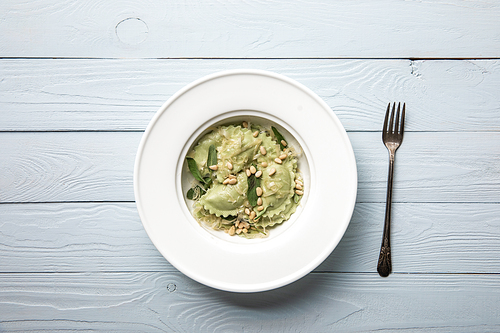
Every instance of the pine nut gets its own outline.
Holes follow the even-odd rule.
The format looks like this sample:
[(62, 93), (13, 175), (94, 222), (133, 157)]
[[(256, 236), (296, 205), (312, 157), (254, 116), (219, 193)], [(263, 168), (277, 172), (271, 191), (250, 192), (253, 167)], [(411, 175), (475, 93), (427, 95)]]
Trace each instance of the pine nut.
[(248, 123), (245, 121), (243, 121), (242, 125), (244, 128), (248, 128)]
[(296, 190), (295, 193), (299, 195), (303, 195), (303, 191), (299, 190)]
[(256, 172), (255, 175), (258, 179), (262, 174), (262, 171), (260, 170)]
[(301, 183), (303, 182), (298, 179), (296, 179), (295, 182), (297, 184), (302, 186), (305, 184)]
[(275, 168), (271, 168), (269, 172), (269, 176), (271, 176), (276, 173), (276, 169)]
[(249, 216), (249, 219), (252, 220), (254, 219), (256, 215), (255, 211), (252, 211)]
[(241, 222), (243, 223), (243, 227), (247, 229), (250, 228), (250, 224), (246, 222)]
[(223, 185), (227, 185), (229, 183), (230, 179), (228, 178), (227, 178), (223, 181)]
[(282, 164), (282, 160), (279, 158), (275, 158), (275, 160), (274, 161), (278, 164)]
[(257, 205), (260, 206), (263, 204), (262, 198), (260, 196), (257, 200)]
[(216, 165), (211, 165), (213, 166), (209, 166), (209, 170), (210, 169), (214, 171), (217, 171), (218, 170), (218, 166)]
[(298, 190), (303, 190), (303, 187), (300, 185), (298, 184), (297, 183), (295, 188)]
[(263, 191), (261, 187), (257, 187), (256, 189), (256, 193), (258, 197), (259, 196), (260, 197), (263, 193)]
[(249, 169), (246, 169), (246, 173), (247, 177), (250, 177), (251, 175), (251, 173)]
[(256, 169), (253, 165), (251, 167), (250, 165), (250, 170), (251, 174), (255, 174), (257, 170)]
[(259, 132), (260, 131), (256, 131), (253, 133), (253, 137), (256, 138), (258, 136)]
[(243, 233), (247, 233), (249, 231), (245, 228), (241, 230), (243, 230)]
[(228, 178), (232, 179), (236, 179), (237, 178), (236, 175), (230, 174), (229, 173)]
[(240, 235), (239, 234), (241, 233), (243, 229), (237, 229), (236, 232), (236, 234)]
[(279, 157), (279, 159), (283, 160), (286, 159), (287, 155), (288, 154), (281, 154)]
[(234, 224), (237, 229), (240, 223), (237, 219)]
[(244, 214), (250, 215), (250, 211), (249, 208), (245, 208), (244, 212), (246, 213)]
[(287, 142), (285, 140), (281, 140), (281, 144), (286, 147), (287, 146)]
[(262, 164), (261, 164), (263, 168), (265, 168), (269, 165), (268, 164), (267, 162), (262, 162)]
[(265, 208), (263, 206), (259, 206), (257, 209), (259, 211), (261, 211)]
[(237, 183), (237, 179), (233, 178), (231, 178), (228, 183), (231, 185), (235, 185)]
[(229, 233), (230, 236), (233, 236), (235, 233), (236, 228), (234, 226), (230, 226), (232, 227), (230, 228), (228, 233)]
[(227, 164), (226, 165), (229, 170), (232, 170), (233, 168), (233, 166), (231, 162), (227, 162)]
[(260, 152), (262, 155), (266, 155), (267, 152), (264, 146), (260, 146)]

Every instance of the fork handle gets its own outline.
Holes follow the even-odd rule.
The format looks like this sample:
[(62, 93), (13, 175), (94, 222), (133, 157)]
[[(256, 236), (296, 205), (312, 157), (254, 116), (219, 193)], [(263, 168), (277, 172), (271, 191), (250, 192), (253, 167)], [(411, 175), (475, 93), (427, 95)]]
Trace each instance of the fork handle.
[(391, 149), (389, 157), (389, 164), (388, 181), (387, 190), (386, 207), (384, 227), (381, 247), (378, 261), (377, 270), (380, 276), (387, 277), (391, 273), (392, 269), (390, 237), (391, 211), (392, 196), (393, 178), (394, 164), (395, 158), (395, 154)]

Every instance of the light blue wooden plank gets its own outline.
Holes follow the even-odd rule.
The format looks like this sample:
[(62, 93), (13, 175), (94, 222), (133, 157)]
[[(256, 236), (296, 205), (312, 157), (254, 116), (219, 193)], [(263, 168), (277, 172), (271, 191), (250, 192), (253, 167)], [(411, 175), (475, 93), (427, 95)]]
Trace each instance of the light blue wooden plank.
[(158, 108), (178, 90), (195, 80), (209, 74), (228, 69), (249, 68), (269, 70), (288, 76), (307, 86), (322, 98), (339, 118), (348, 131), (380, 131), (387, 102), (402, 101), (407, 102), (408, 112), (407, 131), (500, 131), (500, 95), (500, 60), (448, 61), (370, 60), (313, 60), (309, 59), (291, 60), (227, 60), (223, 59), (161, 60), (116, 60), (2, 59), (0, 63), (0, 77), (2, 84), (0, 91), (0, 131), (90, 130), (144, 130)]
[(269, 292), (250, 294), (238, 294), (218, 291), (201, 285), (177, 273), (127, 273), (97, 274), (38, 274), (24, 275), (2, 274), (0, 281), (0, 327), (3, 331), (82, 330), (133, 332), (236, 332), (324, 332), (405, 331), (413, 332), (422, 331), (440, 332), (451, 331), (494, 331), (500, 329), (500, 277), (496, 275), (392, 275), (388, 278), (381, 278), (375, 274), (311, 274), (291, 285)]
[[(398, 202), (485, 202), (498, 203), (500, 184), (500, 173), (499, 166), (497, 162), (500, 158), (500, 132), (470, 133), (424, 132), (410, 132), (405, 134), (403, 143), (396, 154), (393, 201)], [(388, 162), (388, 155), (387, 150), (381, 143), (381, 133), (349, 133), (356, 157), (358, 169), (358, 202), (385, 202)], [(412, 116), (408, 115), (409, 122)]]
[(276, 1), (272, 2), (166, 1), (131, 2), (94, 0), (83, 3), (70, 0), (61, 1), (45, 0), (33, 2), (11, 0), (0, 2), (0, 57), (125, 57), (156, 58), (181, 57), (284, 58), (326, 57), (399, 58), (407, 57), (458, 58), (499, 57), (500, 6), (497, 1), (489, 0), (474, 2), (459, 0), (432, 2), (412, 2), (395, 0), (342, 2), (332, 1)]
[[(402, 273), (491, 273), (496, 274), (500, 272), (500, 219), (500, 204), (448, 203), (395, 203), (392, 207), (391, 241), (393, 272)], [(318, 267), (316, 271), (357, 272), (375, 272), (382, 238), (385, 204), (357, 203), (353, 217), (345, 235), (333, 253)]]
[(0, 153), (3, 157), (0, 161), (0, 202), (28, 202), (67, 201), (133, 201), (133, 172), (135, 156), (142, 133), (125, 133), (121, 132), (107, 133), (98, 132), (94, 133), (75, 132), (61, 133), (43, 133), (0, 133)]
[[(134, 160), (142, 133), (127, 132), (54, 132), (40, 133), (0, 133), (0, 198), (1, 202), (103, 201), (133, 201), (133, 174)], [(497, 203), (500, 193), (500, 165), (496, 163), (500, 158), (500, 132), (476, 132), (470, 133), (448, 132), (409, 132), (397, 154), (396, 160), (394, 193), (393, 200), (397, 202), (484, 202)], [(387, 151), (382, 143), (380, 133), (373, 132), (350, 132), (349, 136), (356, 156), (358, 171), (358, 202), (385, 202), (388, 159)]]
[(50, 204), (0, 204), (0, 258), (0, 272), (75, 272), (108, 271), (171, 271), (175, 270), (159, 253), (148, 238), (138, 215), (135, 203), (54, 203)]
[[(51, 204), (0, 204), (0, 273), (55, 272), (99, 272), (142, 271), (173, 272), (177, 271), (159, 253), (152, 244), (143, 228), (134, 203), (55, 203)], [(392, 242), (393, 271), (398, 273), (500, 273), (500, 204), (443, 204), (397, 203), (393, 205)], [(317, 272), (366, 272), (375, 273), (382, 234), (385, 207), (384, 203), (358, 203), (346, 233), (335, 251), (317, 268)]]

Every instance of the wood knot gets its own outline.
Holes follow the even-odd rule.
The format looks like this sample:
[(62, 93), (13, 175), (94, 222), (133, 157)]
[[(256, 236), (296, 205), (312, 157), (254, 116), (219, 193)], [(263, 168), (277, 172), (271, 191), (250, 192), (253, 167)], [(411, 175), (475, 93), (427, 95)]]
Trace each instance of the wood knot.
[(121, 21), (117, 24), (115, 28), (115, 32), (119, 40), (124, 43), (130, 45), (135, 45), (139, 44), (143, 42), (147, 39), (149, 30), (147, 24), (139, 18), (128, 18)]
[(169, 283), (166, 288), (168, 288), (166, 289), (170, 292), (172, 292), (176, 291), (176, 287), (177, 288), (175, 284), (173, 283)]

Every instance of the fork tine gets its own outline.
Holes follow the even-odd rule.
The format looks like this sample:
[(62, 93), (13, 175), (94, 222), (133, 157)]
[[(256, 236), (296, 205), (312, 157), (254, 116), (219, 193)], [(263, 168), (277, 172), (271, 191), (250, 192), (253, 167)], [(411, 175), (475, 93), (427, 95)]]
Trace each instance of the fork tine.
[(388, 119), (390, 112), (390, 102), (387, 107), (387, 108), (384, 121), (383, 128), (383, 133), (387, 132), (388, 128)]
[[(398, 103), (398, 105), (397, 110), (395, 123), (394, 128), (394, 134), (398, 134), (399, 129), (400, 111), (400, 103)], [(394, 106), (395, 108), (395, 104), (394, 102)]]
[(404, 134), (404, 130), (405, 114), (405, 104), (404, 102), (401, 116), (401, 120), (400, 133), (402, 135)]
[(382, 132), (382, 140), (385, 141), (387, 136), (388, 118), (389, 118), (390, 108), (390, 102), (387, 107), (386, 113), (385, 115), (383, 127)]
[(390, 118), (388, 130), (387, 129), (388, 134), (393, 134), (394, 132), (394, 118), (396, 103), (394, 103), (393, 106)]

